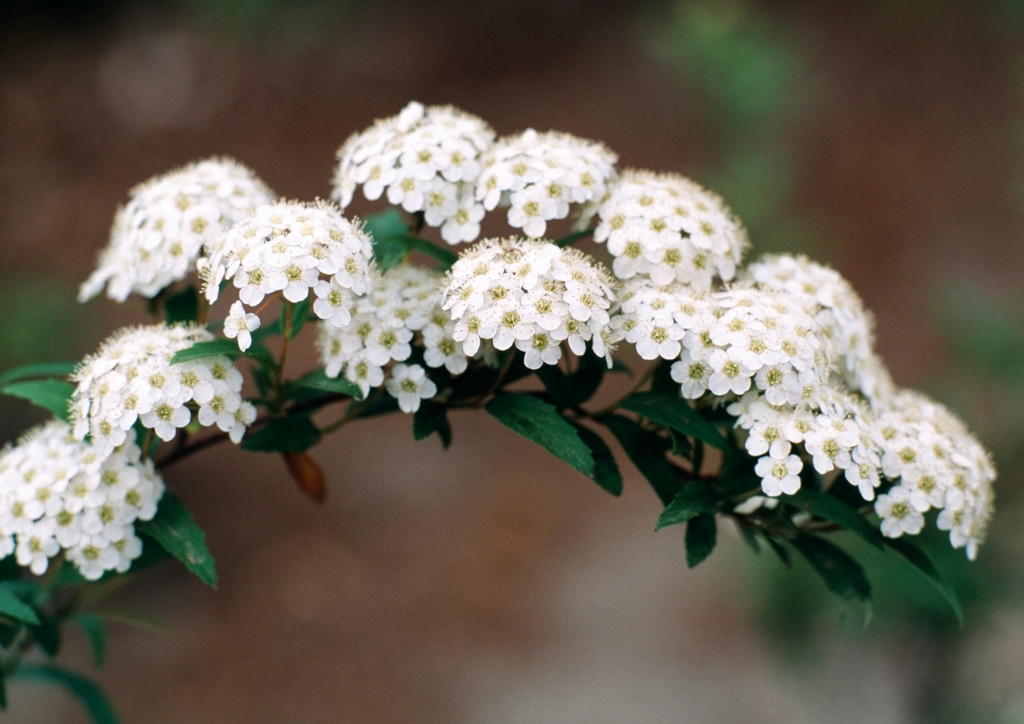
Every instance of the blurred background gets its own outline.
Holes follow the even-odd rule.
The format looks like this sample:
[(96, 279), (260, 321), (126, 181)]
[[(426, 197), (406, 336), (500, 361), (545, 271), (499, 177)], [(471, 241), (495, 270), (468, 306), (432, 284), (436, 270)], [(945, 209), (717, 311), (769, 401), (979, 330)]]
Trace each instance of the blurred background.
[[(234, 155), (285, 197), (327, 196), (335, 149), (352, 133), (416, 100), (459, 106), (488, 120), (501, 133), (548, 127), (604, 141), (630, 166), (685, 173), (721, 193), (750, 228), (755, 251), (803, 251), (846, 274), (877, 316), (878, 348), (900, 384), (924, 388), (963, 416), (996, 455), (998, 511), (988, 542), (973, 566), (937, 536), (930, 547), (968, 605), (963, 631), (922, 577), (898, 561), (864, 552), (876, 590), (875, 620), (867, 630), (798, 563), (790, 572), (726, 534), (714, 556), (694, 571), (686, 570), (681, 529), (652, 532), (660, 504), (630, 467), (621, 501), (479, 414), (454, 416), (455, 443), (445, 453), (435, 438), (413, 444), (408, 418), (378, 419), (333, 435), (314, 452), (329, 474), (330, 498), (319, 508), (298, 492), (279, 460), (222, 448), (171, 470), (167, 479), (206, 528), (222, 579), (214, 592), (170, 563), (147, 570), (109, 601), (112, 614), (158, 618), (162, 624), (113, 627), (108, 664), (98, 675), (127, 722), (475, 722), (1024, 723), (1024, 544), (1014, 532), (1023, 522), (1024, 421), (1024, 3), (1019, 0), (670, 1), (190, 0), (155, 2), (0, 0), (0, 370), (37, 359), (78, 359), (115, 327), (145, 320), (145, 304), (73, 301), (130, 186), (171, 167), (212, 154)], [(30, 683), (12, 683), (6, 723), (84, 722), (74, 700)], [(33, 410), (5, 397), (0, 400), (0, 439), (11, 439), (39, 418)], [(70, 633), (62, 660), (88, 672), (87, 642)]]

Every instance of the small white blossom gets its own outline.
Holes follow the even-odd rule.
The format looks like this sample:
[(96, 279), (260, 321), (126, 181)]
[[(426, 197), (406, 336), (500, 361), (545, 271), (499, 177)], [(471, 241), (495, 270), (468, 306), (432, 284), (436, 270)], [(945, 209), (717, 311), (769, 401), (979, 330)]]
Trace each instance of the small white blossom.
[(251, 346), (252, 338), (251, 333), (261, 327), (261, 319), (255, 314), (246, 312), (240, 301), (236, 301), (232, 305), (228, 315), (224, 322), (223, 332), (227, 338), (238, 338), (239, 349), (244, 352)]
[(762, 478), (762, 489), (766, 495), (775, 497), (781, 494), (794, 494), (800, 489), (801, 485), (799, 474), (804, 466), (801, 460), (797, 455), (790, 455), (782, 459), (769, 456), (760, 458), (755, 466), (755, 473)]
[(875, 511), (882, 520), (881, 527), (882, 533), (888, 537), (897, 538), (905, 534), (915, 535), (921, 532), (924, 525), (923, 515), (910, 503), (910, 491), (902, 486), (893, 487), (888, 493), (879, 496), (875, 504)]
[(387, 392), (397, 399), (401, 411), (412, 414), (419, 409), (422, 399), (428, 399), (434, 396), (437, 392), (436, 384), (426, 377), (425, 370), (419, 365), (412, 365), (398, 364), (393, 368), (391, 377), (386, 384)]

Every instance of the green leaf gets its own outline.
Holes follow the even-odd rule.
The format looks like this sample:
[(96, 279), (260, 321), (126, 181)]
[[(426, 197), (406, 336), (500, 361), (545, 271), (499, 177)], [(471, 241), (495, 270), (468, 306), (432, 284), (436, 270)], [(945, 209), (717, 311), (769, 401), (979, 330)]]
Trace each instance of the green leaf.
[(390, 208), (380, 213), (371, 215), (364, 220), (364, 230), (372, 237), (375, 242), (386, 237), (404, 235), (408, 233), (408, 229), (400, 213), (396, 208)]
[(321, 368), (307, 374), (292, 383), (297, 386), (351, 396), (357, 400), (363, 399), (362, 391), (356, 384), (343, 377), (330, 378), (326, 376), (325, 371)]
[(298, 414), (274, 419), (245, 438), (240, 448), (251, 451), (281, 453), (290, 452), (304, 452), (318, 443), (322, 434), (307, 414)]
[(393, 208), (381, 213), (366, 218), (364, 229), (369, 232), (374, 242), (374, 254), (382, 274), (405, 259), (411, 251), (415, 251), (439, 261), (444, 268), (452, 267), (458, 256), (450, 250), (409, 234), (409, 230), (398, 211)]
[(285, 318), (290, 307), (291, 310), (291, 332), (289, 339), (295, 338), (299, 333), (309, 318), (311, 305), (311, 301), (308, 297), (296, 303), (286, 303), (282, 305), (281, 318), (282, 329), (284, 329)]
[(32, 625), (39, 625), (40, 621), (35, 611), (14, 594), (8, 587), (0, 584), (0, 614), (15, 620), (23, 622)]
[(94, 665), (98, 668), (102, 667), (105, 660), (107, 645), (106, 629), (102, 619), (90, 613), (80, 612), (71, 619), (82, 628), (90, 642), (93, 655)]
[(0, 392), (27, 400), (35, 405), (51, 411), (57, 418), (67, 421), (69, 417), (68, 402), (75, 389), (75, 385), (69, 382), (53, 379), (39, 380), (22, 381), (10, 383), (0, 388)]
[(597, 433), (577, 422), (571, 421), (583, 442), (590, 448), (594, 461), (594, 479), (597, 484), (611, 494), (617, 496), (621, 495), (623, 488), (623, 479), (613, 455), (609, 447)]
[(557, 246), (564, 248), (573, 244), (577, 241), (593, 234), (594, 230), (592, 229), (585, 229), (587, 230), (574, 231), (559, 239), (555, 242)]
[(198, 318), (199, 298), (197, 288), (193, 285), (169, 297), (165, 305), (165, 317), (168, 324), (196, 322)]
[(658, 392), (641, 392), (630, 396), (621, 404), (622, 408), (636, 413), (654, 422), (671, 428), (683, 434), (703, 441), (708, 444), (721, 450), (727, 449), (727, 442), (724, 436), (710, 423), (701, 417), (699, 413), (684, 400), (676, 395)]
[(711, 553), (715, 547), (717, 540), (717, 527), (715, 515), (711, 513), (701, 513), (687, 522), (685, 535), (686, 555), (688, 567), (692, 569), (705, 560)]
[(33, 638), (43, 651), (53, 658), (58, 654), (61, 647), (62, 640), (60, 622), (55, 618), (45, 614), (39, 613), (39, 625), (30, 625), (29, 628)]
[(177, 364), (189, 361), (216, 356), (237, 357), (243, 354), (234, 340), (218, 338), (213, 340), (198, 342), (187, 348), (176, 352), (171, 359), (171, 364)]
[(656, 531), (665, 527), (686, 522), (704, 513), (711, 514), (716, 513), (718, 508), (713, 490), (707, 482), (702, 480), (693, 480), (685, 486), (663, 510), (655, 527)]
[(0, 388), (10, 383), (26, 379), (55, 377), (60, 378), (66, 378), (74, 372), (78, 364), (74, 362), (59, 361), (27, 365), (9, 370), (0, 375)]
[(822, 578), (829, 590), (845, 599), (858, 599), (865, 608), (865, 627), (869, 623), (871, 616), (871, 586), (860, 565), (840, 548), (816, 536), (802, 535), (791, 540), (791, 544), (798, 550)]
[(885, 538), (883, 542), (922, 573), (935, 587), (947, 601), (952, 609), (961, 628), (964, 624), (964, 616), (962, 606), (956, 592), (931, 558), (922, 548), (908, 540), (902, 538)]
[(764, 538), (786, 568), (791, 568), (792, 562), (789, 552), (782, 544), (771, 535), (766, 533), (762, 533)]
[(5, 677), (6, 673), (0, 666), (0, 711), (6, 710), (8, 704), (8, 700)]
[(593, 479), (595, 463), (590, 448), (581, 440), (577, 431), (558, 411), (554, 406), (535, 397), (513, 393), (504, 393), (496, 396), (485, 405), (485, 410), (513, 431), (539, 444), (554, 455)]
[(448, 249), (443, 248), (424, 239), (417, 237), (408, 235), (404, 235), (399, 237), (391, 237), (389, 241), (393, 240), (405, 245), (408, 251), (416, 251), (437, 261), (440, 262), (442, 268), (447, 269), (451, 267), (459, 257)]
[(381, 274), (385, 274), (391, 269), (404, 262), (408, 255), (409, 251), (408, 247), (395, 239), (386, 238), (375, 242), (373, 248), (374, 257), (377, 267)]
[(668, 505), (682, 488), (675, 470), (664, 456), (669, 446), (668, 441), (655, 433), (644, 429), (637, 423), (623, 416), (612, 414), (601, 418), (600, 422), (607, 426), (623, 448), (632, 462), (648, 481), (659, 497), (664, 505)]
[(93, 681), (77, 673), (53, 664), (21, 664), (10, 677), (19, 679), (39, 681), (63, 687), (79, 700), (96, 724), (120, 724), (120, 719), (103, 690)]
[(215, 561), (207, 546), (205, 533), (196, 523), (192, 515), (176, 495), (168, 491), (161, 498), (156, 515), (149, 521), (137, 521), (135, 527), (137, 532), (154, 540), (166, 551), (185, 565), (187, 569), (208, 585), (215, 588), (218, 580), (215, 568)]
[(424, 400), (417, 411), (413, 415), (413, 434), (415, 440), (422, 440), (436, 432), (441, 439), (444, 448), (448, 448), (451, 442), (452, 432), (446, 412), (446, 407), (440, 403)]
[(884, 539), (877, 527), (871, 523), (855, 509), (828, 494), (813, 489), (803, 488), (795, 494), (781, 496), (783, 501), (798, 508), (805, 510), (813, 515), (841, 526), (880, 550), (884, 550)]
[(720, 493), (738, 494), (761, 488), (761, 478), (755, 472), (755, 460), (743, 449), (730, 445), (724, 453), (718, 482), (716, 486)]

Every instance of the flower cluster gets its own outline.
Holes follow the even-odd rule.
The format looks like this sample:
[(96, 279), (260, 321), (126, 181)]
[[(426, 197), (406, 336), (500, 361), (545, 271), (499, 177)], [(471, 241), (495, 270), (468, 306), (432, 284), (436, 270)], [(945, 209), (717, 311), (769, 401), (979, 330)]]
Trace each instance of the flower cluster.
[[(258, 207), (251, 216), (230, 229), (203, 269), (206, 297), (211, 303), (217, 299), (221, 282), (232, 279), (243, 305), (254, 306), (260, 304), (266, 296), (280, 292), (289, 303), (305, 300), (312, 289), (318, 299), (313, 308), (317, 316), (337, 326), (348, 325), (353, 297), (367, 292), (371, 284), (372, 244), (367, 234), (343, 217), (333, 205), (322, 203), (313, 205), (291, 202), (282, 202)], [(234, 305), (225, 332), (237, 338), (243, 352), (251, 341), (246, 333), (258, 326), (258, 317), (247, 313), (242, 305)]]
[(133, 523), (137, 520), (151, 520), (165, 489), (151, 462), (142, 460), (140, 448), (130, 439), (109, 455), (103, 456), (89, 444), (78, 440), (65, 422), (53, 421), (30, 431), (15, 445), (0, 452), (0, 559), (14, 552), (18, 563), (40, 576), (47, 570), (50, 559), (62, 551), (87, 580), (96, 580), (109, 570), (125, 572), (142, 552), (142, 542), (135, 534)]
[(849, 282), (833, 269), (811, 261), (804, 256), (780, 255), (765, 255), (747, 267), (744, 276), (764, 288), (785, 291), (804, 300), (808, 304), (817, 307), (816, 319), (833, 348), (842, 381), (852, 389), (863, 393), (870, 399), (882, 398), (889, 389), (882, 367), (873, 354), (873, 318)]
[(97, 295), (106, 287), (107, 296), (122, 303), (133, 292), (149, 298), (192, 271), (205, 244), (209, 244), (258, 205), (271, 202), (275, 195), (247, 168), (229, 159), (215, 158), (191, 164), (152, 179), (132, 189), (130, 201), (118, 211), (114, 221), (108, 246), (100, 253), (98, 267), (80, 288), (79, 300), (84, 301)]
[(524, 363), (529, 369), (538, 369), (545, 364), (556, 364), (561, 357), (560, 343), (564, 340), (575, 354), (582, 355), (589, 340), (598, 355), (611, 357), (606, 338), (613, 295), (610, 276), (600, 265), (575, 249), (563, 249), (550, 243), (518, 239), (484, 240), (462, 254), (451, 270), (444, 293), (442, 308), (449, 311), (455, 323), (453, 338), (462, 343), (466, 354), (474, 355), (483, 340), (490, 340), (496, 350), (506, 350), (513, 346), (525, 352)]
[(601, 144), (558, 132), (539, 133), (532, 129), (521, 134), (500, 139), (483, 157), (483, 167), (476, 191), (476, 197), (489, 212), (500, 205), (509, 206), (508, 219), (510, 226), (521, 229), (526, 236), (536, 238), (545, 235), (547, 221), (567, 218), (571, 204), (586, 204), (604, 197), (607, 184), (615, 175), (616, 155)]
[(78, 384), (70, 402), (75, 436), (81, 440), (88, 435), (100, 454), (104, 455), (131, 440), (128, 435), (137, 421), (167, 442), (192, 421), (192, 408), (198, 410), (198, 423), (204, 426), (216, 425), (237, 443), (256, 416), (255, 407), (241, 398), (243, 377), (227, 357), (215, 356), (171, 365), (174, 354), (197, 343), (213, 340), (213, 335), (202, 327), (154, 325), (145, 327), (123, 329), (106, 340), (95, 354), (86, 358), (73, 377)]
[(397, 116), (379, 121), (369, 129), (351, 136), (339, 150), (333, 196), (345, 208), (351, 201), (356, 187), (362, 185), (364, 194), (368, 200), (378, 199), (386, 190), (389, 203), (411, 212), (422, 212), (427, 225), (441, 228), (441, 237), (450, 244), (475, 240), (479, 234), (484, 208), (475, 198), (475, 184), (481, 168), (480, 157), (493, 143), (496, 134), (482, 119), (447, 106), (426, 107), (413, 101)]
[[(402, 363), (410, 358), (415, 334), (420, 333), (424, 352), (424, 364), (434, 368), (445, 366), (451, 374), (459, 374), (467, 368), (468, 361), (462, 345), (453, 338), (455, 324), (440, 308), (439, 275), (428, 270), (401, 264), (376, 279), (371, 292), (356, 301), (351, 311), (352, 321), (342, 328), (322, 324), (318, 344), (327, 377), (342, 375), (359, 386), (365, 396), (370, 389), (384, 384), (385, 368), (392, 361)], [(401, 365), (394, 366), (387, 390), (400, 401), (403, 411), (412, 412), (419, 408), (419, 399), (433, 397), (437, 387), (427, 378), (421, 365)]]
[(588, 211), (598, 216), (599, 223), (594, 232), (595, 241), (607, 243), (609, 252), (614, 256), (613, 271), (619, 279), (630, 279), (638, 275), (648, 277), (655, 285), (663, 286), (678, 282), (690, 285), (699, 290), (708, 290), (716, 278), (727, 281), (733, 278), (748, 242), (746, 231), (720, 198), (683, 176), (634, 170), (626, 172), (611, 184), (607, 195)]

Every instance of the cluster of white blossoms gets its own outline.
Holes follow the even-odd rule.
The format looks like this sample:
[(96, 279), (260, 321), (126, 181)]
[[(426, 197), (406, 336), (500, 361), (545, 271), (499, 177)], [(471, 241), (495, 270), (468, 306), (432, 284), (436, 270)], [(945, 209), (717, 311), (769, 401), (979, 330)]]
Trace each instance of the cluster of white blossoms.
[(442, 239), (452, 245), (477, 239), (485, 212), (476, 197), (476, 182), (481, 170), (481, 154), (491, 147), (495, 137), (494, 131), (481, 119), (449, 106), (425, 106), (413, 101), (397, 116), (379, 121), (369, 129), (351, 136), (339, 150), (332, 195), (344, 208), (350, 204), (356, 187), (361, 185), (366, 199), (377, 200), (386, 191), (389, 202), (411, 213), (422, 212), (427, 225), (441, 228)]
[(564, 341), (575, 354), (583, 355), (588, 341), (599, 356), (607, 356), (610, 364), (610, 348), (606, 342), (609, 329), (609, 310), (614, 300), (611, 278), (604, 268), (578, 250), (561, 248), (551, 243), (519, 239), (485, 240), (463, 253), (450, 271), (442, 305), (455, 321), (453, 339), (461, 343), (467, 355), (475, 355), (483, 340), (490, 340), (496, 350), (506, 350), (513, 346), (524, 352), (524, 364), (531, 369), (556, 364), (561, 357), (560, 343)]
[(731, 280), (749, 242), (744, 227), (728, 209), (720, 197), (683, 176), (631, 170), (626, 172), (611, 184), (607, 195), (588, 210), (589, 215), (596, 213), (599, 222), (594, 233), (595, 242), (607, 242), (608, 250), (615, 258), (612, 269), (617, 278), (625, 280), (640, 276), (646, 277), (659, 287), (681, 282), (697, 290), (709, 290), (716, 279)]
[[(469, 363), (462, 344), (453, 338), (455, 323), (440, 308), (439, 275), (431, 270), (400, 264), (376, 279), (371, 292), (353, 303), (350, 323), (343, 327), (321, 325), (318, 344), (326, 375), (333, 378), (341, 375), (359, 386), (364, 396), (372, 389), (384, 383), (386, 365), (392, 362), (404, 363), (410, 358), (415, 335), (419, 334), (425, 364), (433, 368), (445, 367), (451, 374), (461, 374)], [(397, 364), (386, 389), (399, 400), (403, 411), (412, 412), (419, 408), (419, 399), (433, 397), (437, 390), (420, 365)]]
[(600, 143), (557, 132), (541, 133), (531, 129), (520, 134), (499, 139), (483, 158), (483, 168), (476, 188), (476, 197), (489, 212), (500, 205), (509, 207), (507, 218), (510, 226), (521, 229), (526, 236), (536, 238), (544, 236), (548, 221), (567, 218), (572, 204), (587, 204), (603, 198), (608, 184), (615, 176), (616, 154)]
[(130, 439), (106, 457), (88, 443), (78, 440), (65, 422), (53, 421), (30, 431), (15, 444), (0, 452), (0, 558), (15, 554), (17, 562), (38, 576), (46, 572), (50, 560), (62, 551), (87, 580), (96, 580), (109, 570), (125, 572), (142, 552), (142, 541), (136, 536), (133, 524), (137, 520), (151, 520), (164, 491), (164, 485), (150, 461), (142, 461), (140, 448)]
[(199, 425), (220, 427), (237, 443), (256, 416), (255, 407), (240, 396), (244, 377), (227, 357), (217, 355), (171, 365), (174, 354), (197, 343), (213, 340), (213, 335), (203, 327), (160, 325), (122, 329), (106, 340), (95, 354), (86, 358), (72, 377), (78, 383), (70, 402), (75, 436), (81, 440), (88, 436), (100, 454), (104, 455), (131, 441), (130, 434), (136, 421), (165, 441), (172, 439), (178, 430), (193, 421), (192, 408), (197, 409)]
[(235, 223), (247, 216), (255, 206), (273, 201), (275, 195), (247, 168), (227, 158), (214, 158), (198, 162), (153, 178), (134, 188), (127, 204), (120, 209), (115, 217), (108, 246), (100, 253), (98, 267), (80, 288), (79, 300), (84, 301), (100, 293), (105, 286), (108, 298), (122, 302), (133, 292), (149, 298), (193, 271), (204, 246), (214, 241)]
[(240, 348), (245, 351), (251, 340), (249, 333), (259, 325), (258, 316), (246, 312), (243, 305), (257, 306), (268, 296), (279, 292), (292, 304), (307, 299), (312, 289), (317, 298), (313, 311), (319, 318), (339, 327), (349, 324), (353, 297), (365, 294), (371, 286), (372, 246), (369, 236), (358, 226), (345, 219), (337, 208), (328, 203), (306, 204), (295, 202), (279, 202), (258, 207), (253, 214), (230, 229), (212, 253), (203, 269), (206, 297), (211, 303), (217, 299), (221, 282), (232, 279), (242, 304), (234, 304), (225, 326), (226, 335), (237, 337)]

